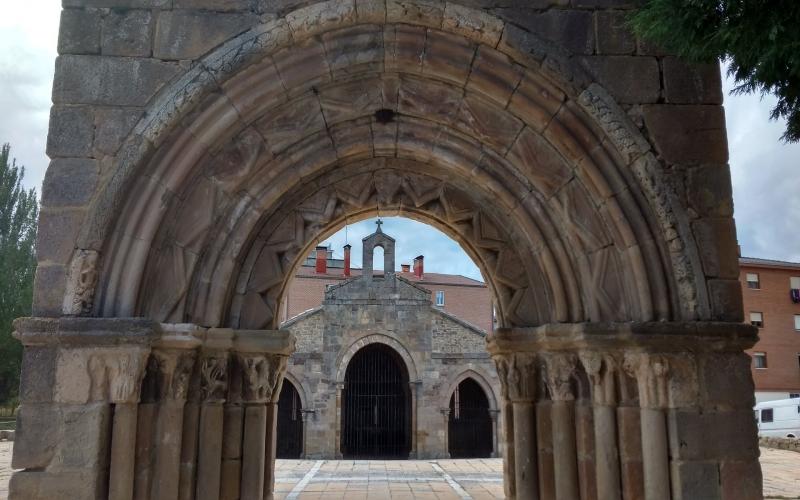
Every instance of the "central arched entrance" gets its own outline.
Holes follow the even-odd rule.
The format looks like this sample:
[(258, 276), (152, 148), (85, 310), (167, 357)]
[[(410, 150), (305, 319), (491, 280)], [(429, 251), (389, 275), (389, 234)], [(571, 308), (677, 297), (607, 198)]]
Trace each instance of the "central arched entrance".
[(408, 459), (411, 448), (411, 431), (409, 381), (407, 371), (399, 354), (387, 345), (376, 343), (364, 347), (355, 354), (347, 368), (343, 393), (341, 450), (344, 458), (363, 459)]
[(493, 429), (488, 398), (480, 385), (471, 378), (466, 378), (458, 385), (450, 398), (448, 424), (448, 451), (451, 458), (488, 458), (492, 455), (493, 444), (492, 439)]

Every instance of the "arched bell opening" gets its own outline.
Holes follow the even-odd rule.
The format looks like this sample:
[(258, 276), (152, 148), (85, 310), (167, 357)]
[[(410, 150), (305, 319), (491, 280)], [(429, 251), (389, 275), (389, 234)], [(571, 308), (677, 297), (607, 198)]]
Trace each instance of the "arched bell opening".
[(302, 403), (299, 393), (291, 381), (284, 379), (278, 402), (277, 433), (276, 458), (285, 459), (300, 459), (303, 455), (303, 430), (304, 425), (302, 411)]
[(467, 378), (458, 384), (450, 399), (448, 425), (448, 452), (451, 458), (490, 458), (493, 451), (493, 424), (490, 412), (489, 400), (481, 385), (471, 378)]
[(374, 343), (359, 350), (351, 360), (347, 368), (342, 396), (341, 451), (344, 458), (355, 459), (407, 459), (411, 450), (411, 398), (408, 373), (400, 355), (386, 344)]

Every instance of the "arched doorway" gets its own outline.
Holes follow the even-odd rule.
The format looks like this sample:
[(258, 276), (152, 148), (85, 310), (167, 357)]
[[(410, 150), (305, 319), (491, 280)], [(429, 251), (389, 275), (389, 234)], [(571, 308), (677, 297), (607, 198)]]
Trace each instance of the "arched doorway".
[(302, 458), (303, 448), (303, 433), (302, 406), (298, 391), (289, 380), (284, 380), (279, 398), (278, 408), (276, 458), (291, 459), (297, 459)]
[(411, 448), (410, 415), (410, 401), (408, 373), (399, 354), (388, 346), (376, 343), (365, 347), (356, 353), (347, 368), (343, 393), (341, 450), (344, 457), (362, 459), (372, 458), (391, 459), (407, 459)]
[(492, 437), (493, 429), (488, 398), (480, 385), (474, 379), (466, 378), (458, 385), (450, 398), (448, 424), (448, 451), (451, 458), (487, 458), (491, 456), (493, 446)]

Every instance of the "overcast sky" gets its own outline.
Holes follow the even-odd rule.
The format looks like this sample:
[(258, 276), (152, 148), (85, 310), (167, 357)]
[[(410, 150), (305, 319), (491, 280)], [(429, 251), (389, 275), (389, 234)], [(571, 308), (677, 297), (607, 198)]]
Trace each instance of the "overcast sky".
[[(785, 260), (800, 261), (800, 145), (784, 145), (779, 139), (785, 123), (769, 121), (769, 111), (775, 102), (772, 97), (726, 95), (733, 82), (725, 81), (726, 98), (725, 102), (738, 237), (744, 255)], [(60, 6), (57, 0), (3, 1), (0, 23), (0, 142), (12, 144), (12, 154), (26, 169), (26, 184), (39, 190), (48, 161), (45, 148)], [(478, 270), (454, 242), (435, 229), (413, 221), (394, 219), (386, 220), (384, 229), (398, 240), (398, 265), (421, 253), (426, 255), (426, 270), (459, 274), (480, 278)], [(354, 245), (354, 263), (360, 263), (360, 239), (374, 230), (374, 221), (364, 221), (348, 229), (349, 242)], [(340, 255), (346, 235), (341, 231), (328, 240)]]

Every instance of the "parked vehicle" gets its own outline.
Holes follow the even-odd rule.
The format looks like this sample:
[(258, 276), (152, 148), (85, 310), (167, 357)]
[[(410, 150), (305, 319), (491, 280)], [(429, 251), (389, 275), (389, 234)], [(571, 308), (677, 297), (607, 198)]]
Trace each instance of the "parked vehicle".
[(754, 407), (756, 419), (758, 424), (759, 436), (769, 437), (796, 438), (800, 438), (800, 398), (791, 398), (789, 399), (776, 400), (759, 403)]

